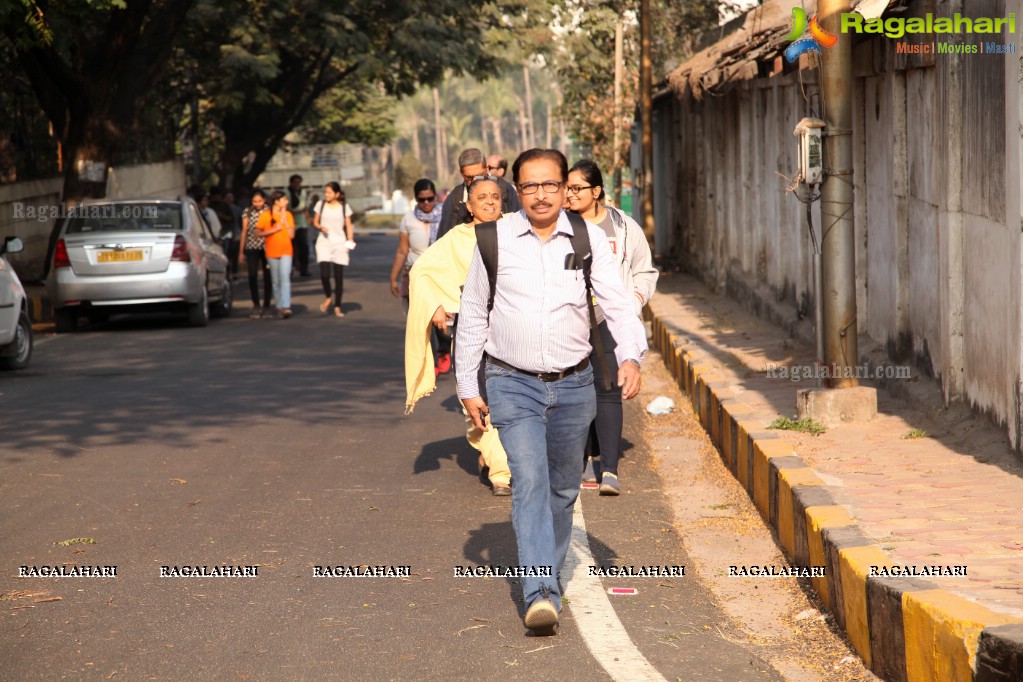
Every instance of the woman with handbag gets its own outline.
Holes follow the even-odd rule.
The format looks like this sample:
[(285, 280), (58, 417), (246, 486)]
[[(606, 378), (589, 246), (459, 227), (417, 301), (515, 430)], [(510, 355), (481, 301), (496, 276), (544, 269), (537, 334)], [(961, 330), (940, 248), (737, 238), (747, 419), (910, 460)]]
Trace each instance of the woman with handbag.
[[(318, 203), (314, 209), (313, 227), (320, 232), (315, 244), (316, 257), (319, 265), (325, 300), (320, 306), (321, 312), (326, 313), (333, 302), (333, 314), (340, 319), (345, 316), (342, 307), (343, 281), (343, 268), (350, 263), (349, 252), (355, 248), (354, 233), (351, 219), (353, 212), (351, 206), (347, 204), (344, 193), (338, 182), (328, 182), (324, 189), (324, 199)], [(333, 293), (331, 286), (331, 275), (333, 273), (334, 283)]]
[[(627, 291), (633, 293), (637, 316), (655, 291), (659, 271), (653, 266), (649, 245), (642, 230), (634, 220), (615, 207), (606, 205), (602, 174), (598, 164), (585, 158), (575, 163), (569, 171), (566, 192), (567, 207), (604, 231), (619, 267), (619, 273)], [(618, 496), (621, 491), (618, 475), (618, 464), (623, 426), (623, 408), (620, 388), (608, 385), (603, 376), (603, 367), (607, 368), (610, 377), (617, 376), (618, 366), (614, 352), (615, 344), (598, 305), (596, 309), (598, 328), (591, 331), (591, 344), (594, 349), (589, 360), (594, 368), (594, 381), (597, 397), (597, 414), (591, 425), (586, 448), (588, 459), (584, 462), (583, 480), (589, 482), (599, 480), (599, 495)], [(601, 363), (597, 354), (595, 334), (599, 334), (607, 364)]]
[[(253, 305), (249, 318), (258, 319), (265, 315), (270, 316), (272, 286), (264, 249), (264, 238), (256, 235), (256, 226), (261, 216), (271, 208), (267, 204), (265, 192), (257, 188), (251, 194), (251, 205), (242, 212), (242, 229), (240, 241), (242, 252), (239, 259), (239, 266), (245, 266), (247, 270), (250, 293)], [(260, 301), (259, 278), (261, 272), (263, 276), (263, 306)]]
[[(429, 331), (452, 332), (451, 325), (460, 308), (461, 288), (465, 281), (476, 247), (476, 224), (501, 218), (503, 192), (494, 176), (476, 176), (470, 188), (468, 198), (469, 222), (455, 226), (441, 237), (418, 258), (410, 273), (410, 304), (406, 327), (405, 365), (406, 373), (406, 414), (411, 413), (417, 401), (433, 392), (436, 386), (436, 375), (429, 372), (431, 353), (429, 347)], [(487, 422), (489, 428), (486, 432), (478, 429), (466, 413), (466, 436), (470, 445), (479, 452), (480, 479), (491, 487), (494, 496), (511, 496), (511, 475), (506, 454), (495, 428)]]
[(399, 244), (395, 254), (390, 277), (390, 287), (392, 295), (403, 299), (404, 307), (407, 312), (409, 301), (409, 272), (416, 259), (426, 250), (430, 243), (431, 228), (439, 223), (441, 207), (437, 200), (437, 193), (433, 181), (423, 177), (414, 184), (415, 207), (403, 216), (399, 226)]

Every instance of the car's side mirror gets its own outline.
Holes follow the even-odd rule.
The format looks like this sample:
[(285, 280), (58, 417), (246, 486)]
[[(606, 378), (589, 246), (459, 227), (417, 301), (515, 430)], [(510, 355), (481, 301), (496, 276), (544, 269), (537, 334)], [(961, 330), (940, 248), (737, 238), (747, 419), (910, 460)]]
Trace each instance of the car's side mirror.
[(21, 239), (17, 237), (6, 237), (4, 241), (2, 248), (0, 248), (0, 255), (8, 253), (16, 253), (24, 250), (24, 245)]

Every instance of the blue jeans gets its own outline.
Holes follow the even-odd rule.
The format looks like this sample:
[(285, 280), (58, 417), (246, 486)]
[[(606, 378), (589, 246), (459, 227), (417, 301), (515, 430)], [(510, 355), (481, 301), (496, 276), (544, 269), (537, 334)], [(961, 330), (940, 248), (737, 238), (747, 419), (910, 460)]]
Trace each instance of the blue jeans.
[(291, 300), (291, 284), (290, 280), (291, 274), (293, 255), (285, 255), (278, 258), (269, 258), (268, 262), (272, 280), (274, 298), (278, 309), (286, 309), (290, 308)]
[(561, 609), (561, 591), (556, 579), (566, 559), (571, 537), (573, 512), (581, 481), (581, 460), (590, 422), (595, 418), (596, 409), (592, 366), (554, 382), (547, 382), (488, 363), (486, 367), (486, 386), (492, 423), (498, 430), (507, 455), (512, 477), (512, 521), (518, 547), (519, 565), (524, 566), (551, 567), (551, 577), (527, 577), (522, 579), (524, 599), (527, 607), (537, 600), (549, 596)]

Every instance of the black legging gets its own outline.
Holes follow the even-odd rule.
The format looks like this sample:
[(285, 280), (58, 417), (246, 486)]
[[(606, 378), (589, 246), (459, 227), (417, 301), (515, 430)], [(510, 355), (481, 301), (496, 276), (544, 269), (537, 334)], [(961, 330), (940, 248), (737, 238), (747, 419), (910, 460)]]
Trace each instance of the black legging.
[(621, 388), (617, 384), (618, 365), (614, 351), (616, 343), (605, 321), (598, 325), (597, 333), (600, 333), (608, 372), (611, 377), (611, 391), (607, 387), (607, 383), (604, 379), (603, 366), (597, 353), (592, 330), (590, 363), (593, 367), (597, 411), (595, 419), (591, 424), (586, 450), (589, 454), (600, 457), (600, 471), (617, 475), (618, 471), (618, 463), (621, 451), (621, 439), (623, 427), (623, 414)]
[(341, 308), (341, 304), (343, 289), (343, 274), (344, 266), (336, 263), (328, 262), (319, 262), (321, 279), (324, 295), (328, 298), (332, 298), (331, 279), (332, 271), (336, 285), (333, 292), (334, 307)]
[(260, 307), (258, 280), (259, 272), (263, 271), (264, 295), (265, 303), (262, 307), (270, 307), (272, 296), (272, 281), (267, 268), (265, 253), (262, 249), (245, 249), (244, 253), (246, 261), (251, 299), (255, 307)]

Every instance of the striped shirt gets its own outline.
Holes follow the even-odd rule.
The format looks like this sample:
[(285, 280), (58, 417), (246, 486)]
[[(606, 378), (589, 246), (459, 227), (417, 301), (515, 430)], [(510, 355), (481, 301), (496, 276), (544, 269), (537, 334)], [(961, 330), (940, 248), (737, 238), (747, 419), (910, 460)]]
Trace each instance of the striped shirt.
[[(488, 315), (489, 281), (478, 248), (474, 252), (462, 295), (455, 343), (458, 396), (463, 399), (480, 396), (477, 373), (484, 351), (490, 356), (529, 372), (557, 372), (575, 366), (590, 354), (590, 325), (582, 270), (565, 270), (566, 256), (574, 252), (571, 242), (573, 227), (564, 212), (560, 214), (556, 227), (547, 241), (542, 241), (531, 227), (524, 210), (501, 218), (497, 223), (499, 258), (494, 308)], [(625, 290), (605, 234), (600, 228), (587, 223), (593, 257), (591, 280), (595, 296), (603, 311), (617, 346), (615, 351), (619, 364), (627, 359), (642, 360), (647, 350), (645, 328), (636, 314), (632, 297)]]

